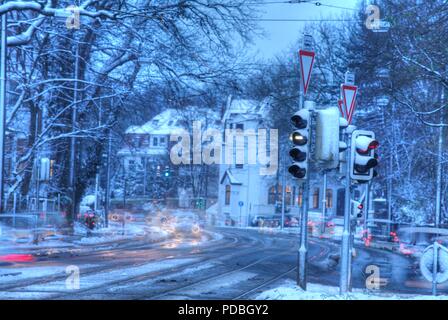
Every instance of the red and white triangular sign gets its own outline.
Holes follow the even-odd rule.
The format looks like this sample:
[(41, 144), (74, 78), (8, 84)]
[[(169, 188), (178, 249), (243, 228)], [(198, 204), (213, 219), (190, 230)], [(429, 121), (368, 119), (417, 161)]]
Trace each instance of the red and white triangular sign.
[(341, 117), (345, 118), (344, 110), (343, 109), (343, 101), (340, 99), (338, 99), (338, 105), (341, 116)]
[(301, 50), (299, 50), (299, 57), (301, 69), (301, 83), (304, 96), (305, 95), (306, 95), (311, 75), (315, 57), (315, 53), (311, 51)]
[(345, 107), (346, 113), (346, 118), (349, 124), (351, 123), (353, 114), (355, 109), (357, 92), (358, 88), (357, 86), (351, 85), (344, 85), (346, 84), (342, 85), (342, 97), (343, 103)]

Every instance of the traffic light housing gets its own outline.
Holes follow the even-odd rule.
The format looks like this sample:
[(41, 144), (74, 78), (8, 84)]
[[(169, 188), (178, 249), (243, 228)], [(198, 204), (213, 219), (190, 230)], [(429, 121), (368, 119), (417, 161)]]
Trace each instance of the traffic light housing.
[(306, 179), (308, 172), (309, 149), (310, 133), (310, 125), (311, 115), (310, 110), (306, 109), (302, 109), (296, 113), (290, 118), (296, 130), (291, 134), (290, 139), (294, 146), (290, 151), (289, 154), (293, 161), (293, 163), (288, 169), (289, 173), (293, 175), (296, 179)]
[(348, 123), (346, 119), (340, 117), (340, 113), (338, 107), (329, 107), (329, 108), (318, 110), (316, 113), (316, 145), (314, 158), (319, 164), (321, 168), (328, 169), (334, 169), (339, 166), (340, 152), (345, 151), (347, 147), (346, 143), (340, 140), (340, 132), (347, 127)]
[(351, 148), (351, 152), (350, 175), (352, 179), (361, 182), (366, 182), (372, 180), (372, 178), (376, 176), (374, 169), (378, 164), (378, 158), (375, 152), (379, 145), (378, 141), (375, 138), (374, 131), (356, 130), (352, 133)]
[(352, 200), (352, 205), (351, 218), (354, 220), (358, 219), (362, 219), (364, 216), (364, 206), (362, 202), (354, 200)]

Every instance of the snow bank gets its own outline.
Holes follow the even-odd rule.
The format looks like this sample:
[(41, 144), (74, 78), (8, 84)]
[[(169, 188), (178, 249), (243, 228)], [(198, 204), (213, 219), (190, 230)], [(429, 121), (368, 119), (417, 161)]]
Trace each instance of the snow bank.
[(278, 287), (265, 291), (257, 296), (255, 299), (260, 300), (448, 300), (448, 296), (415, 295), (405, 294), (392, 294), (379, 292), (368, 292), (363, 290), (357, 289), (350, 293), (339, 295), (339, 288), (335, 287), (326, 286), (318, 284), (308, 284), (307, 291), (303, 291), (294, 281), (289, 280)]
[[(158, 227), (145, 225), (146, 224), (126, 223), (123, 229), (122, 223), (111, 223), (109, 227), (93, 231), (91, 235), (82, 238), (74, 243), (79, 244), (99, 244), (131, 239), (138, 237), (144, 237), (151, 242), (155, 242), (163, 240), (169, 236), (168, 232)], [(78, 226), (76, 229), (78, 233), (86, 234), (86, 230), (83, 228)]]

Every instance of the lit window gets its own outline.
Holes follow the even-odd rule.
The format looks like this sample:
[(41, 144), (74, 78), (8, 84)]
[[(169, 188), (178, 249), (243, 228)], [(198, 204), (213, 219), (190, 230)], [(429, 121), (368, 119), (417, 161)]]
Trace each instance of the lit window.
[(277, 192), (275, 186), (274, 186), (270, 188), (268, 194), (268, 204), (275, 204), (276, 202)]
[(292, 195), (291, 188), (292, 187), (287, 186), (285, 192), (285, 205), (289, 205), (291, 202)]

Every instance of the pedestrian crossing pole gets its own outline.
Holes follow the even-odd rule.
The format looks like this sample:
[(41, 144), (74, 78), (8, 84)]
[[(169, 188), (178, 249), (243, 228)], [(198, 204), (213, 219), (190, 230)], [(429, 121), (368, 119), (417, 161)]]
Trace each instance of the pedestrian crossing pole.
[(0, 60), (0, 213), (7, 209), (3, 206), (4, 194), (4, 165), (5, 143), (6, 109), (6, 80), (6, 69), (7, 47), (7, 35), (6, 31), (7, 27), (7, 14), (5, 13), (1, 15), (1, 35), (0, 52), (1, 57)]
[(349, 130), (350, 126), (346, 130), (346, 141), (347, 145), (346, 154), (345, 161), (346, 159), (345, 186), (344, 227), (342, 236), (341, 259), (340, 287), (340, 294), (343, 294), (347, 292), (349, 288), (350, 278), (350, 267), (351, 261), (350, 257), (351, 225), (351, 180), (350, 174), (351, 162), (351, 131)]

